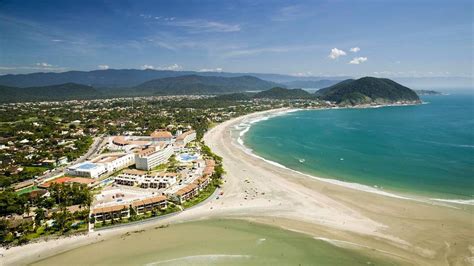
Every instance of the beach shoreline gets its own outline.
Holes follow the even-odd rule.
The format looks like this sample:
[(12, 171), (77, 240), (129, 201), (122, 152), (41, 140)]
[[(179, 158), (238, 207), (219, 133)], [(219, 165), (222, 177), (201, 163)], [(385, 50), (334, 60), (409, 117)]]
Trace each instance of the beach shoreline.
[(466, 264), (472, 263), (474, 234), (472, 228), (472, 216), (469, 211), (441, 206), (426, 202), (409, 201), (354, 189), (311, 178), (306, 175), (287, 168), (279, 168), (265, 160), (253, 157), (238, 146), (237, 139), (231, 136), (232, 129), (246, 119), (258, 116), (286, 111), (289, 109), (278, 109), (251, 114), (226, 121), (209, 130), (204, 137), (206, 144), (217, 154), (222, 157), (226, 172), (224, 185), (222, 189), (224, 193), (219, 199), (212, 199), (204, 204), (174, 216), (145, 225), (141, 224), (103, 230), (85, 235), (63, 238), (48, 242), (41, 242), (0, 250), (3, 255), (0, 259), (3, 265), (22, 265), (76, 248), (131, 231), (145, 229), (164, 224), (171, 224), (202, 219), (223, 218), (247, 219), (305, 233), (332, 243), (352, 243), (380, 256), (389, 256), (402, 262), (425, 265)]
[[(343, 181), (336, 178), (319, 176), (319, 173), (309, 173), (288, 167), (277, 162), (254, 153), (253, 149), (244, 144), (243, 138), (250, 129), (253, 124), (278, 116), (280, 116), (299, 111), (322, 110), (349, 109), (345, 107), (341, 108), (312, 108), (304, 109), (290, 108), (283, 110), (277, 110), (273, 112), (265, 113), (261, 113), (253, 118), (248, 121), (243, 121), (240, 125), (236, 125), (236, 128), (244, 127), (244, 130), (240, 129), (237, 139), (238, 147), (248, 154), (260, 160), (263, 160), (277, 167), (283, 168), (314, 179), (321, 181), (354, 189), (390, 197), (439, 205), (454, 208), (461, 208), (466, 205), (474, 206), (474, 199), (444, 198), (439, 197), (439, 195), (423, 194), (410, 191), (410, 192), (395, 190), (388, 188), (383, 188), (376, 186), (372, 186), (356, 182)], [(396, 107), (409, 106), (414, 104), (400, 104), (398, 105), (370, 106), (359, 106), (354, 108), (364, 109), (388, 107)]]

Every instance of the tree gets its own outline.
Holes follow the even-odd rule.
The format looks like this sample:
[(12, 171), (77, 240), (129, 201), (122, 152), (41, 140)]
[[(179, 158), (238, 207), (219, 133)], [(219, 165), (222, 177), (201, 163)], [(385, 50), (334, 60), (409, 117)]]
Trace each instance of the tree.
[(26, 198), (27, 197), (19, 196), (11, 189), (8, 189), (0, 193), (0, 215), (3, 216), (9, 215), (14, 213), (19, 214), (23, 214), (25, 210)]
[(4, 219), (0, 219), (0, 242), (4, 242), (7, 238), (9, 233), (10, 233), (8, 229), (8, 220)]
[(41, 222), (45, 219), (45, 210), (43, 208), (39, 207), (35, 210), (36, 217), (35, 215), (35, 224), (39, 226), (40, 224), (41, 226)]
[(130, 215), (130, 220), (136, 220), (136, 219), (138, 215), (134, 208), (130, 205), (129, 209)]

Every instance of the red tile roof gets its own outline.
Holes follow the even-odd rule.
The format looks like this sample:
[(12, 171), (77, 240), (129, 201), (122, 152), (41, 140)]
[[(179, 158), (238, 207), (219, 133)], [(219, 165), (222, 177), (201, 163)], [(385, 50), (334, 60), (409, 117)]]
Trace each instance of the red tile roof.
[(149, 135), (153, 138), (171, 138), (174, 136), (168, 131), (155, 131)]
[(185, 137), (193, 133), (195, 133), (195, 132), (194, 130), (190, 130), (186, 132), (185, 132), (177, 137), (176, 140), (184, 140)]

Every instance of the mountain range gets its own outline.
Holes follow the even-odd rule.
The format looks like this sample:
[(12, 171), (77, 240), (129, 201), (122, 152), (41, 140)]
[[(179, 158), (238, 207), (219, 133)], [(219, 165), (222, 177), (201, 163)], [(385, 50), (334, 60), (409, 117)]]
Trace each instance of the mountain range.
[[(399, 101), (419, 101), (417, 94), (410, 89), (391, 80), (371, 77), (365, 77), (357, 80), (347, 79), (336, 84), (319, 90), (313, 94), (301, 89), (289, 89), (281, 87), (278, 83), (267, 81), (251, 76), (228, 77), (214, 76), (186, 75), (185, 76), (169, 77), (150, 80), (136, 86), (126, 87), (97, 87), (69, 82), (64, 84), (43, 86), (25, 87), (0, 86), (1, 102), (44, 101), (73, 100), (122, 97), (131, 97), (167, 95), (203, 95), (222, 94), (221, 99), (259, 99), (263, 98), (272, 99), (321, 99), (345, 105), (354, 105), (372, 103), (391, 103)], [(331, 83), (334, 81), (324, 81), (321, 83)]]
[(0, 99), (0, 102), (44, 101), (52, 101), (63, 100), (126, 97), (156, 96), (159, 95), (174, 95), (221, 94), (237, 92), (256, 91), (266, 90), (279, 85), (276, 83), (262, 80), (251, 76), (229, 77), (200, 76), (194, 75), (188, 75), (186, 76), (171, 77), (151, 80), (134, 87), (118, 87), (114, 88), (106, 87), (95, 87), (71, 82), (57, 85), (40, 86), (30, 87), (18, 87), (4, 86), (0, 85), (0, 95), (5, 96)]
[[(157, 70), (148, 69), (144, 70), (130, 69), (110, 69), (106, 70), (80, 71), (71, 71), (56, 73), (52, 72), (46, 73), (41, 72), (28, 74), (14, 74), (0, 75), (0, 85), (15, 87), (22, 87), (45, 86), (69, 83), (74, 83), (86, 85), (94, 87), (123, 88), (135, 87), (145, 82), (157, 79), (191, 75), (229, 77), (252, 76), (261, 79), (279, 83), (295, 81), (316, 80), (320, 80), (325, 78), (311, 77), (311, 78), (277, 74), (251, 73), (206, 72), (188, 71), (179, 71)], [(328, 77), (327, 79), (342, 80), (342, 78)]]

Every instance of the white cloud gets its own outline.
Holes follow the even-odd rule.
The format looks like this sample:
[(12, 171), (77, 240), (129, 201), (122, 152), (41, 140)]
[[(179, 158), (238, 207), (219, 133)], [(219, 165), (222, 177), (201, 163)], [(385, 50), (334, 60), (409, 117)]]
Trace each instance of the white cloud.
[(314, 74), (310, 71), (306, 71), (308, 72), (299, 72), (290, 74), (293, 76), (300, 77), (307, 77), (314, 76)]
[(241, 30), (240, 25), (236, 24), (228, 24), (220, 22), (203, 20), (176, 20), (173, 18), (168, 20), (167, 25), (188, 28), (198, 32), (236, 32)]
[(352, 59), (349, 63), (350, 64), (360, 64), (368, 60), (367, 57), (356, 57)]
[(59, 71), (64, 71), (68, 68), (65, 67), (53, 66), (49, 64), (45, 64), (49, 66), (42, 65), (44, 64), (42, 63), (36, 63), (38, 64), (27, 66), (0, 66), (0, 71), (12, 70), (16, 72), (18, 71), (22, 71), (34, 70), (45, 71), (45, 70), (58, 72)]
[(267, 53), (283, 53), (287, 52), (296, 51), (298, 52), (311, 50), (319, 48), (319, 46), (317, 45), (297, 45), (293, 46), (292, 45), (288, 46), (280, 46), (270, 47), (254, 48), (242, 49), (232, 50), (223, 54), (224, 57), (234, 57), (254, 55), (258, 54)]
[(354, 48), (350, 48), (350, 51), (354, 53), (356, 53), (360, 51), (360, 48), (358, 47), (352, 47)]
[(217, 68), (204, 68), (197, 71), (199, 72), (223, 72), (223, 69), (219, 67)]
[(170, 26), (180, 27), (187, 28), (195, 32), (236, 32), (241, 30), (240, 24), (230, 24), (216, 21), (212, 21), (201, 19), (179, 19), (175, 17), (164, 17), (148, 15), (144, 14), (140, 14), (139, 16), (147, 20), (151, 20), (158, 23)]
[(142, 66), (141, 69), (145, 70), (146, 69), (154, 69), (154, 66), (146, 64)]
[(109, 67), (108, 65), (98, 65), (98, 68), (102, 70), (106, 70), (110, 68)]
[(162, 70), (167, 70), (176, 71), (184, 69), (182, 68), (183, 67), (177, 64), (171, 64), (173, 65), (159, 67), (155, 69)]
[(54, 66), (45, 62), (40, 62), (42, 63), (36, 63), (36, 66), (44, 67), (48, 68)]
[(176, 71), (184, 69), (179, 65), (178, 64), (174, 64), (167, 66), (153, 67), (155, 66), (151, 65), (146, 64), (142, 66), (141, 69), (148, 69), (163, 70), (167, 70)]
[(345, 56), (346, 54), (346, 52), (342, 50), (336, 48), (332, 48), (330, 53), (328, 57), (332, 59), (336, 59), (341, 56)]

